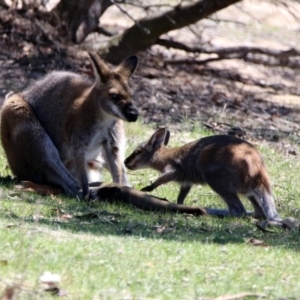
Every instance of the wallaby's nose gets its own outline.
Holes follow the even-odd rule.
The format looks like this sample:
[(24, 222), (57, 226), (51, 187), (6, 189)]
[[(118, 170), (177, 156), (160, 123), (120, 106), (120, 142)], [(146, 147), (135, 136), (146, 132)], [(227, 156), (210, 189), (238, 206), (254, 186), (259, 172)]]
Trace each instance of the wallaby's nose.
[(139, 115), (139, 114), (137, 110), (133, 105), (132, 103), (129, 103), (127, 107), (126, 106), (125, 115), (126, 117), (129, 122), (135, 122), (137, 119)]
[(124, 161), (124, 165), (127, 167), (128, 162), (128, 158), (127, 157)]
[(124, 161), (124, 166), (125, 164), (126, 168), (131, 169), (130, 164), (130, 159), (129, 158), (131, 157), (127, 157)]

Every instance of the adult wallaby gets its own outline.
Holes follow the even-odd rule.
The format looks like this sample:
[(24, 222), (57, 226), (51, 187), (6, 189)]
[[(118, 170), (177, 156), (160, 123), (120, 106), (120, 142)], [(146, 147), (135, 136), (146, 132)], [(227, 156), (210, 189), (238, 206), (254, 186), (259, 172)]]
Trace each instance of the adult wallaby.
[(226, 203), (229, 209), (229, 213), (234, 216), (239, 216), (246, 215), (247, 213), (237, 194), (239, 193), (248, 197), (254, 208), (254, 216), (258, 218), (265, 218), (269, 220), (280, 221), (281, 219), (276, 210), (272, 194), (269, 177), (262, 157), (258, 151), (249, 143), (241, 139), (227, 135), (217, 135), (203, 138), (180, 147), (174, 148), (165, 148), (169, 140), (170, 132), (163, 127), (155, 132), (149, 140), (139, 145), (125, 161), (125, 166), (129, 169), (133, 170), (145, 168), (151, 168), (163, 173), (152, 184), (142, 189), (142, 191), (151, 191), (161, 185), (173, 181), (180, 182), (180, 190), (177, 201), (178, 204), (183, 204), (184, 200), (189, 192), (193, 184), (203, 184), (207, 183), (215, 192), (219, 194)]
[(43, 184), (53, 184), (61, 187), (67, 194), (87, 197), (89, 193), (87, 173), (92, 169), (99, 169), (103, 166), (109, 170), (114, 182), (129, 186), (124, 165), (125, 139), (123, 124), (123, 120), (133, 122), (137, 120), (138, 113), (132, 102), (132, 97), (128, 82), (137, 65), (137, 56), (131, 56), (114, 69), (110, 69), (97, 55), (89, 53), (95, 76), (94, 80), (85, 76), (70, 72), (60, 71), (52, 72), (36, 82), (22, 93), (9, 96), (5, 101), (1, 113), (1, 140), (12, 172), (21, 180), (27, 180)]

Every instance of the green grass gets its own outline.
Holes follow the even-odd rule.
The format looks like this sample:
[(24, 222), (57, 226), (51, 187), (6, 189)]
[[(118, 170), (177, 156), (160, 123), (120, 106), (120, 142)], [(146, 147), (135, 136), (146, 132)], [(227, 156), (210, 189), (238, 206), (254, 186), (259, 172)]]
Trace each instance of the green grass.
[[(221, 295), (245, 292), (263, 294), (269, 299), (299, 299), (300, 287), (298, 276), (300, 271), (299, 254), (299, 232), (276, 229), (271, 234), (259, 231), (251, 218), (240, 219), (234, 218), (219, 219), (212, 217), (194, 217), (171, 214), (161, 214), (142, 211), (128, 206), (106, 203), (94, 203), (89, 205), (75, 199), (56, 197), (41, 197), (31, 193), (16, 192), (12, 186), (3, 185), (0, 206), (0, 296), (5, 287), (15, 284), (16, 299), (52, 299), (51, 293), (44, 292), (38, 278), (46, 271), (61, 275), (59, 288), (67, 293), (68, 299), (212, 299)], [(272, 146), (261, 143), (258, 147), (265, 158), (273, 184), (279, 212), (283, 217), (292, 216), (300, 220), (298, 199), (300, 182), (299, 175), (300, 167), (299, 158), (278, 153)], [(202, 206), (224, 207), (222, 201), (207, 187), (195, 186), (186, 200), (186, 204)], [(140, 142), (149, 137), (155, 129), (141, 125), (131, 124), (127, 126), (128, 146), (128, 153)], [(197, 125), (191, 133), (187, 123), (184, 132), (171, 132), (170, 146), (179, 145), (208, 134)], [(138, 190), (157, 177), (157, 173), (149, 170), (141, 170), (128, 173), (132, 183)], [(173, 183), (157, 188), (152, 194), (175, 201), (179, 187)], [(267, 246), (261, 247), (246, 243), (251, 237), (264, 241)], [(3, 175), (7, 174), (6, 164), (1, 151), (1, 170)], [(68, 214), (73, 218), (63, 219)], [(252, 209), (245, 200), (248, 209)]]

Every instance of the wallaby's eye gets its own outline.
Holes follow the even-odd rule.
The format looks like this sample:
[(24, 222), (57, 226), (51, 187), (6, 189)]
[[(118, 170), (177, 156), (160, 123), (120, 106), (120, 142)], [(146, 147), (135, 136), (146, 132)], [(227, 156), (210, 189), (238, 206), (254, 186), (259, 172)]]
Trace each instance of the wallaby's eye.
[(133, 154), (138, 155), (141, 153), (141, 150), (135, 150), (133, 153)]
[(110, 98), (115, 101), (119, 101), (121, 98), (122, 97), (118, 94), (112, 93), (111, 95), (110, 93)]

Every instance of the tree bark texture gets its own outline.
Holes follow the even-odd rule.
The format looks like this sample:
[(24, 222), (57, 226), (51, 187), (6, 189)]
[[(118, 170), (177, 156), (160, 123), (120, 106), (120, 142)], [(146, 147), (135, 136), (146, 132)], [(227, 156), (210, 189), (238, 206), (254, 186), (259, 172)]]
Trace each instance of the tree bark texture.
[(72, 0), (61, 0), (57, 6), (54, 11), (58, 16), (61, 21), (65, 24), (67, 30), (67, 34), (70, 40), (76, 43), (81, 43), (86, 37), (90, 33), (94, 31), (98, 28), (99, 20), (100, 16), (104, 13), (107, 8), (113, 4), (110, 0), (80, 0), (76, 1)]
[(139, 21), (121, 34), (113, 37), (101, 45), (98, 50), (99, 55), (108, 61), (116, 64), (132, 54), (145, 50), (155, 43), (159, 36), (173, 30), (181, 28), (194, 23), (220, 10), (240, 1), (242, 0), (202, 0), (186, 5), (178, 5), (173, 9), (163, 13), (144, 18)]
[(8, 6), (4, 0), (0, 0), (0, 6), (5, 8), (9, 7)]

